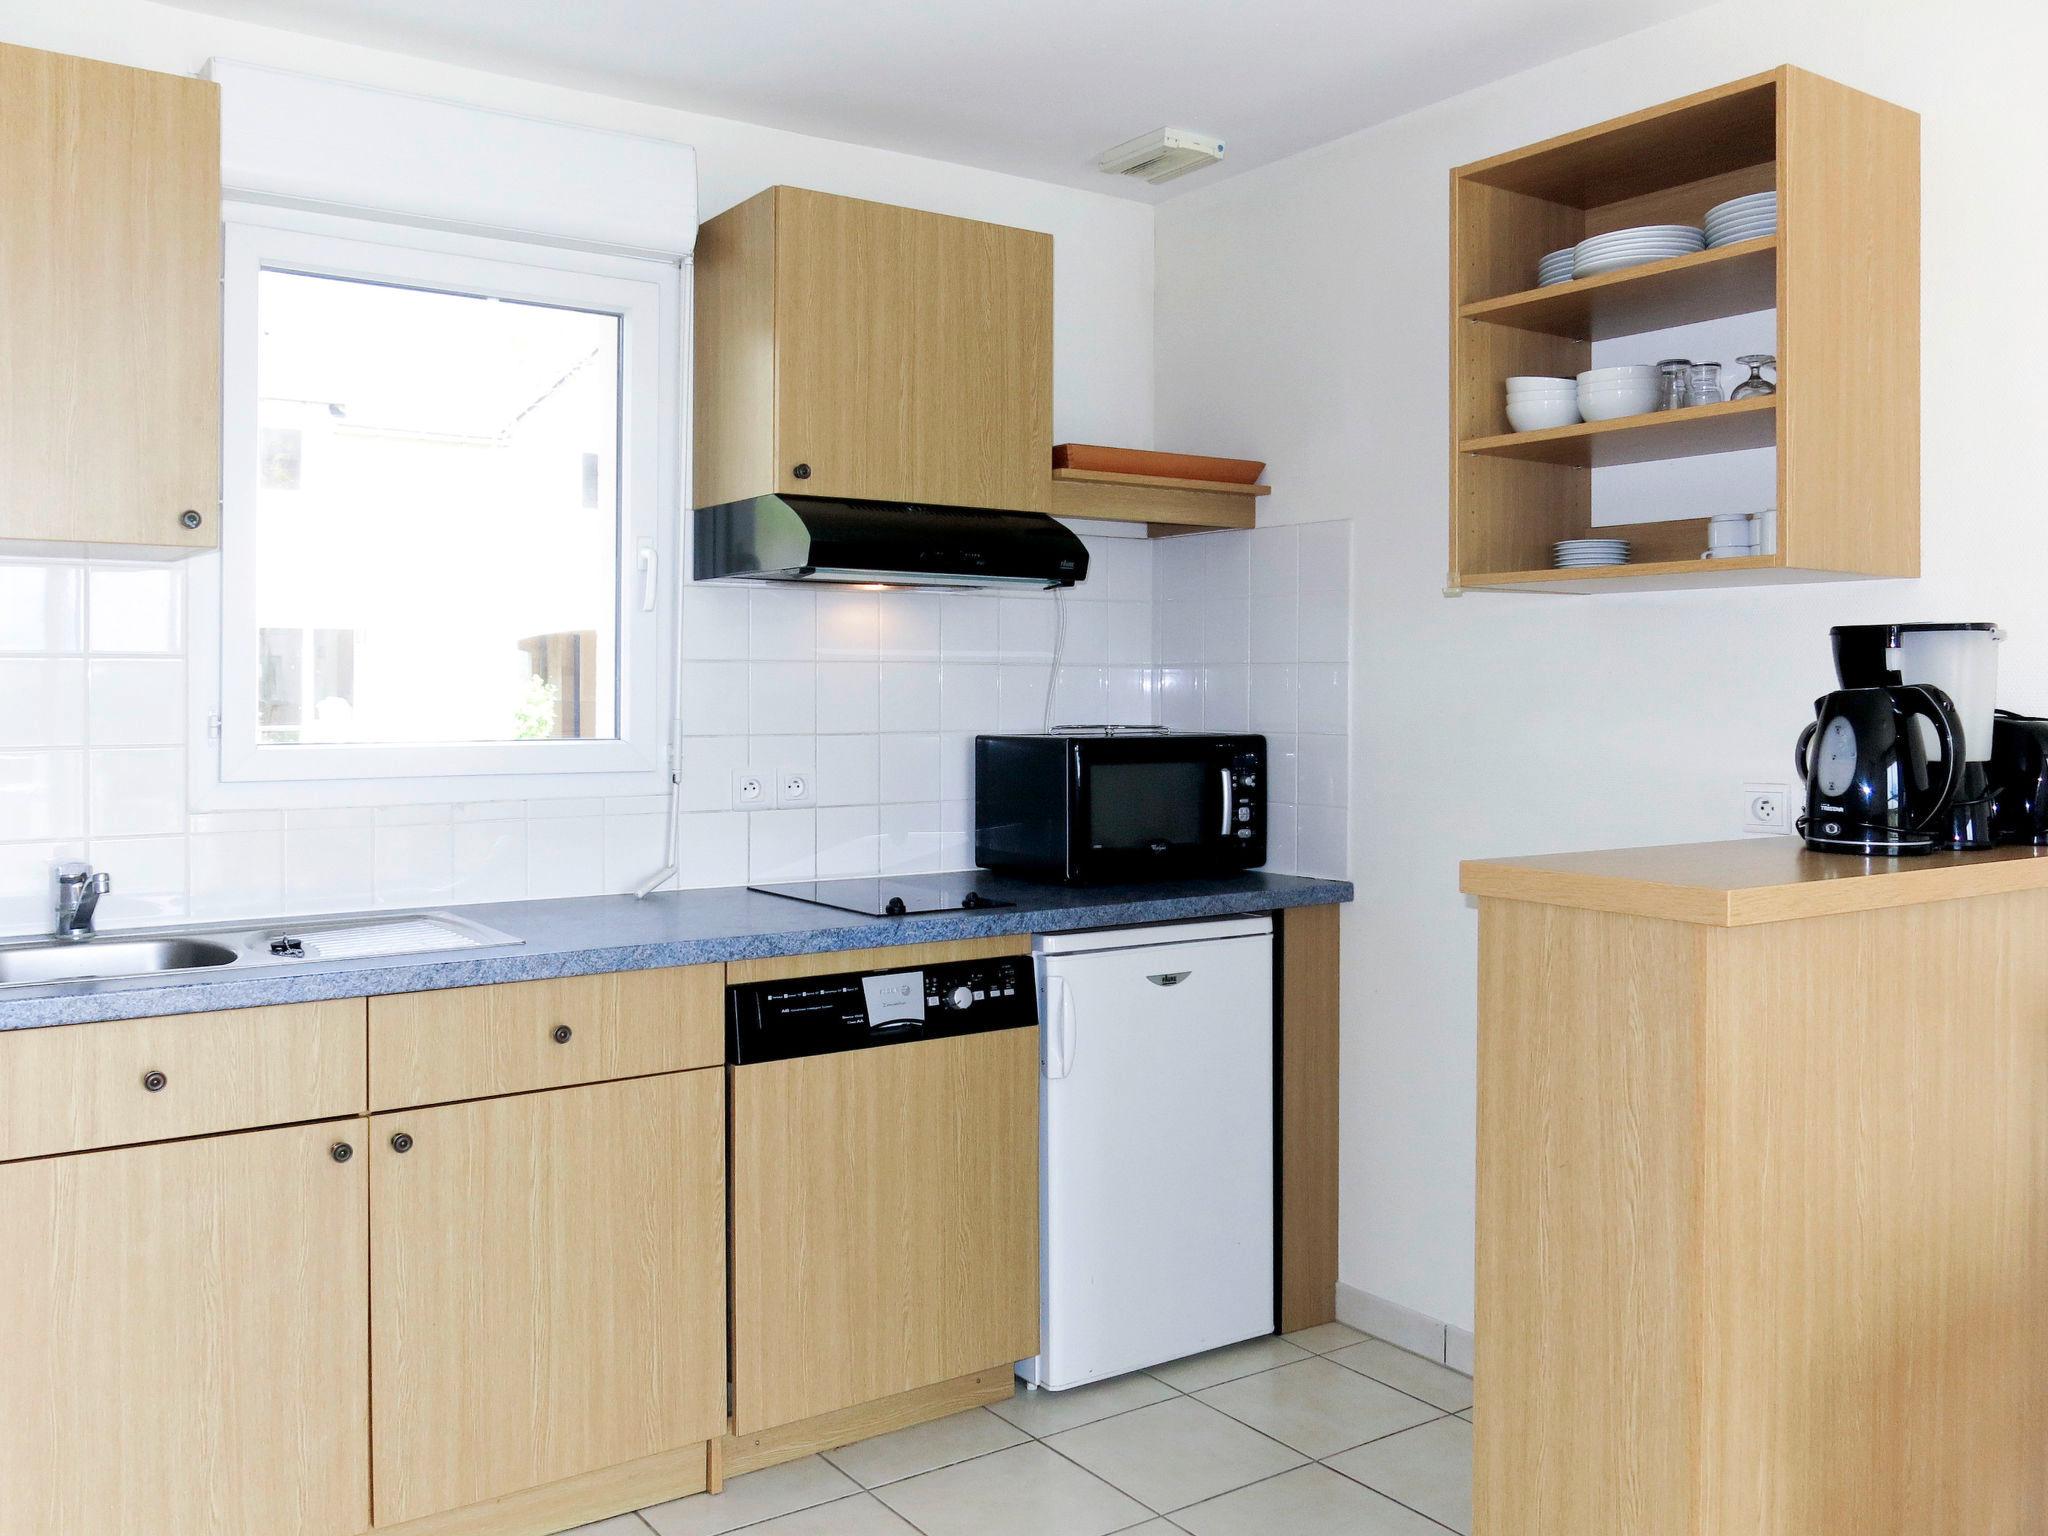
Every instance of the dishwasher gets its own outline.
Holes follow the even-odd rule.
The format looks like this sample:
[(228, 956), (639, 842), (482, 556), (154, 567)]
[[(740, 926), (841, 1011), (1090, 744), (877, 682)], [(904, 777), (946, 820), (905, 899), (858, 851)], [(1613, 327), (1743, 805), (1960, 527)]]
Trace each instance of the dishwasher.
[(1020, 939), (1009, 952), (886, 970), (780, 974), (727, 987), (733, 1431), (743, 1435), (998, 1367), (1005, 1373), (1038, 1350), (1038, 1013), (1032, 963)]
[(1041, 936), (1033, 942), (1043, 1010), (1042, 1237), (1042, 1353), (1019, 1364), (1018, 1374), (1035, 1386), (1057, 1390), (1108, 1378), (1273, 1331), (1276, 1322), (1275, 1261), (1273, 926), (1270, 915)]

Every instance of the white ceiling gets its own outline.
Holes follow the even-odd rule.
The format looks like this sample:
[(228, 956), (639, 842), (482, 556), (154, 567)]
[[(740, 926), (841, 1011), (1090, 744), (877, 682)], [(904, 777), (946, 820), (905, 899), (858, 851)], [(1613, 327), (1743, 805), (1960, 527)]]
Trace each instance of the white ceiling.
[[(1708, 0), (1046, 0), (1025, 4), (980, 0), (612, 0), (600, 5), (543, 0), (174, 0), (199, 10), (721, 116), (1157, 201), (1706, 4)], [(1228, 145), (1225, 163), (1155, 188), (1093, 168), (1101, 149), (1167, 124), (1220, 135)]]

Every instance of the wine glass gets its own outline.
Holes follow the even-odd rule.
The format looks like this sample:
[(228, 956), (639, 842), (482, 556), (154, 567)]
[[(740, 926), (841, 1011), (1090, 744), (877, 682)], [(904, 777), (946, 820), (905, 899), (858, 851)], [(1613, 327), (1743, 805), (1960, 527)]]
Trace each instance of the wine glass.
[(1764, 378), (1761, 371), (1765, 366), (1775, 367), (1776, 361), (1775, 356), (1763, 354), (1752, 354), (1738, 357), (1737, 362), (1748, 366), (1751, 370), (1748, 377), (1732, 391), (1731, 399), (1738, 400), (1775, 394), (1778, 386)]

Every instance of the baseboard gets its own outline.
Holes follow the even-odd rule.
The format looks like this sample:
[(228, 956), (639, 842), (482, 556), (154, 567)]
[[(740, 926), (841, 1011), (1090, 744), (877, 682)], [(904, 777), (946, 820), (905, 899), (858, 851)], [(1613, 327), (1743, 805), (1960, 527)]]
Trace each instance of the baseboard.
[(1008, 1364), (788, 1424), (740, 1435), (728, 1435), (718, 1447), (718, 1475), (721, 1480), (990, 1403), (1008, 1400), (1015, 1388), (1014, 1367)]
[(511, 1493), (486, 1502), (393, 1525), (376, 1526), (373, 1536), (543, 1536), (702, 1491), (706, 1485), (708, 1447), (700, 1443), (535, 1488)]
[(1341, 1322), (1468, 1376), (1473, 1372), (1474, 1334), (1400, 1304), (1339, 1282), (1336, 1287), (1336, 1315)]

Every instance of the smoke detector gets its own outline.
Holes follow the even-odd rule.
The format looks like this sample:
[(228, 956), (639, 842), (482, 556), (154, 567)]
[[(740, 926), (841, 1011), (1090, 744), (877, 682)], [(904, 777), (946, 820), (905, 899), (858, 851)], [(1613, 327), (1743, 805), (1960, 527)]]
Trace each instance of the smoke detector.
[(1106, 151), (1099, 157), (1099, 167), (1106, 173), (1132, 176), (1157, 184), (1221, 161), (1224, 151), (1224, 140), (1190, 130), (1167, 127), (1145, 134)]

